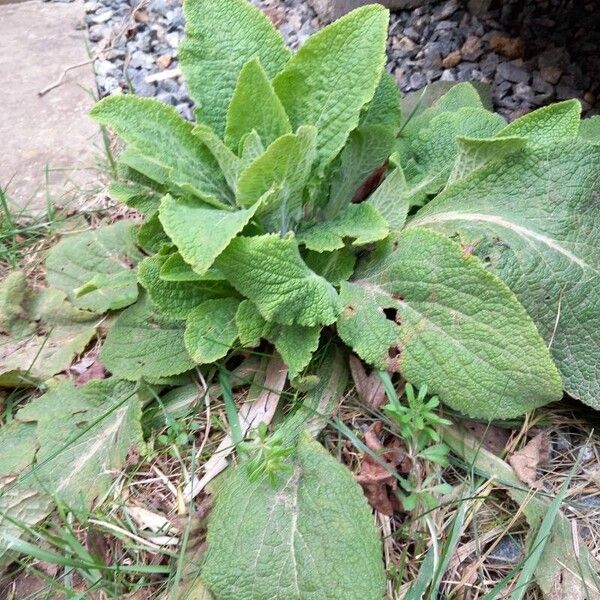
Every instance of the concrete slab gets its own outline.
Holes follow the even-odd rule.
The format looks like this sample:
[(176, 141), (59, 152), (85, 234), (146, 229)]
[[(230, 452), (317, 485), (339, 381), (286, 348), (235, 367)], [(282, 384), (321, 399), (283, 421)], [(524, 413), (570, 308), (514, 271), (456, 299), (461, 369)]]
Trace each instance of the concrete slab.
[(100, 146), (98, 127), (86, 116), (93, 102), (90, 91), (95, 89), (92, 63), (67, 71), (63, 84), (39, 97), (39, 92), (55, 82), (66, 68), (87, 61), (89, 57), (85, 44), (86, 36), (83, 23), (84, 10), (82, 0), (68, 4), (58, 3), (44, 3), (40, 0), (32, 0), (0, 6), (0, 79), (3, 83), (0, 95), (0, 187), (7, 188), (8, 198), (21, 209), (38, 210), (45, 207), (49, 198), (58, 205), (70, 202), (76, 191), (93, 183), (97, 178), (96, 165)]

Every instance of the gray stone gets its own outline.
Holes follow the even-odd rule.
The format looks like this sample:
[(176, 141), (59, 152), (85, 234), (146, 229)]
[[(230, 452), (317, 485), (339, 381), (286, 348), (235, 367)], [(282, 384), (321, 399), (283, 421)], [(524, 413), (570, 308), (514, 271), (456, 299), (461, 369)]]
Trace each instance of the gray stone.
[[(372, 2), (372, 0), (309, 0), (309, 3), (323, 22), (329, 22), (340, 17), (354, 9)], [(430, 0), (379, 0), (379, 3), (392, 10), (401, 10), (415, 8)]]
[(185, 118), (190, 121), (194, 120), (194, 117), (191, 109), (189, 105), (185, 103), (181, 103), (176, 106), (176, 108), (181, 115)]
[(503, 537), (487, 556), (488, 560), (494, 563), (507, 564), (516, 564), (521, 559), (523, 552), (523, 544), (521, 540), (510, 535), (508, 535)]
[(531, 86), (524, 83), (518, 83), (515, 87), (515, 97), (520, 100), (524, 102), (531, 103), (534, 98), (534, 92)]
[(504, 79), (514, 83), (528, 83), (530, 79), (531, 75), (522, 65), (522, 61), (512, 61), (499, 64), (496, 73), (496, 78)]
[(418, 72), (412, 74), (410, 78), (410, 87), (414, 90), (420, 89), (426, 85), (427, 85), (427, 77), (422, 73)]

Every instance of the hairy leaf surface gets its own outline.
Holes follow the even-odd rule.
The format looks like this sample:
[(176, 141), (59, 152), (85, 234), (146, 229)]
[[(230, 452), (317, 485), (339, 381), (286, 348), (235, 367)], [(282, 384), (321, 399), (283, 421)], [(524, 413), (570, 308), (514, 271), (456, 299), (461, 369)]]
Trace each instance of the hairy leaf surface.
[(340, 308), (337, 293), (331, 284), (308, 268), (300, 256), (296, 240), (293, 236), (282, 238), (274, 233), (261, 236), (251, 237), (238, 237), (232, 241), (226, 250), (217, 260), (216, 265), (224, 274), (229, 282), (243, 295), (253, 301), (265, 319), (287, 325), (297, 324), (306, 326), (325, 325), (333, 323), (338, 315)]
[[(113, 379), (92, 382), (76, 389), (71, 382), (64, 382), (18, 411), (11, 426), (0, 429), (0, 446), (9, 451), (0, 462), (0, 557), (10, 546), (10, 539), (22, 536), (22, 530), (13, 520), (28, 526), (35, 525), (49, 514), (55, 499), (72, 509), (87, 511), (97, 499), (107, 492), (115, 475), (123, 466), (130, 451), (143, 449), (143, 437), (140, 424), (141, 402), (133, 384)], [(19, 454), (11, 453), (11, 449), (19, 449)]]
[(509, 286), (532, 317), (550, 349), (563, 377), (565, 388), (571, 395), (598, 408), (600, 395), (600, 297), (597, 290), (600, 283), (600, 205), (598, 198), (600, 179), (600, 148), (576, 139), (566, 140), (549, 145), (529, 148), (490, 164), (450, 187), (419, 212), (409, 226), (431, 227), (452, 235), (459, 233), (464, 243), (473, 245), (476, 251)]
[(220, 210), (204, 205), (193, 200), (176, 199), (170, 196), (166, 196), (161, 203), (160, 214), (160, 220), (166, 232), (177, 247), (184, 260), (191, 265), (197, 273), (204, 274), (213, 264), (215, 260), (235, 237), (250, 221), (259, 207), (258, 203), (245, 210)]
[(316, 130), (312, 127), (300, 127), (296, 134), (287, 134), (274, 141), (265, 152), (247, 167), (241, 175), (238, 184), (237, 203), (243, 207), (250, 207), (256, 204), (260, 198), (266, 197), (261, 206), (257, 207), (257, 214), (270, 214), (274, 216), (278, 231), (282, 219), (285, 221), (291, 217), (298, 221), (300, 215), (303, 201), (303, 190), (308, 180), (316, 154)]
[(294, 129), (302, 125), (313, 125), (317, 127), (318, 162), (322, 169), (336, 156), (343, 146), (349, 134), (358, 124), (362, 108), (371, 101), (380, 80), (385, 61), (385, 47), (387, 32), (388, 12), (380, 6), (372, 5), (355, 10), (312, 36), (289, 61), (281, 73), (275, 78), (273, 85), (289, 117)]
[(176, 319), (186, 319), (190, 311), (209, 298), (234, 293), (233, 289), (221, 282), (207, 281), (167, 281), (161, 278), (161, 269), (167, 260), (166, 256), (157, 255), (146, 258), (139, 266), (138, 275), (140, 283), (146, 290), (153, 303), (165, 314)]
[(144, 296), (138, 302), (121, 313), (107, 336), (100, 353), (100, 358), (105, 367), (114, 375), (127, 380), (136, 381), (143, 378), (149, 381), (154, 381), (160, 378), (180, 374), (192, 368), (195, 364), (187, 352), (183, 341), (184, 324), (163, 314)]
[[(379, 255), (359, 268), (355, 281), (342, 284), (341, 295), (344, 309), (338, 324), (338, 333), (363, 359), (379, 368), (398, 369), (407, 380), (418, 386), (424, 383), (446, 403), (458, 410), (472, 416), (491, 418), (517, 416), (535, 407), (560, 398), (562, 394), (560, 377), (535, 326), (510, 290), (475, 258), (465, 253), (457, 243), (425, 229), (414, 229), (400, 234), (392, 248), (382, 248)], [(385, 308), (394, 311), (392, 315), (384, 313)]]
[(329, 252), (343, 248), (345, 244), (344, 240), (351, 237), (355, 246), (365, 245), (385, 238), (389, 232), (387, 224), (374, 206), (365, 202), (359, 204), (350, 204), (332, 220), (316, 224), (298, 233), (297, 237), (298, 243), (303, 245), (307, 248), (319, 252)]
[(531, 144), (544, 145), (560, 142), (569, 137), (576, 137), (579, 133), (581, 109), (581, 103), (577, 100), (573, 99), (543, 107), (520, 117), (505, 127), (502, 131), (498, 133), (498, 137), (526, 137)]
[(266, 600), (270, 598), (294, 598), (362, 600), (381, 600), (385, 590), (385, 577), (380, 557), (381, 543), (364, 496), (349, 471), (304, 433), (299, 440), (291, 472), (274, 488), (265, 480), (251, 481), (243, 465), (236, 467), (217, 490), (215, 507), (211, 516), (206, 559), (202, 571), (202, 579), (220, 600)]
[(191, 357), (199, 364), (207, 364), (222, 358), (228, 353), (237, 337), (238, 333), (235, 319), (240, 301), (234, 298), (225, 298), (207, 300), (199, 305), (190, 312), (188, 316), (185, 333), (185, 345)]
[(225, 141), (232, 151), (237, 152), (242, 139), (253, 130), (257, 132), (264, 144), (268, 145), (283, 135), (292, 132), (288, 116), (274, 90), (270, 80), (259, 60), (255, 58), (251, 60), (242, 67), (228, 111), (225, 135)]
[[(112, 225), (104, 226), (97, 229), (66, 237), (50, 250), (46, 261), (47, 279), (49, 285), (65, 292), (72, 303), (78, 307), (100, 313), (125, 307), (136, 301), (138, 293), (137, 276), (132, 269), (143, 256), (136, 246), (136, 229), (134, 224), (129, 221), (120, 221)], [(78, 293), (79, 289), (95, 279), (101, 285), (92, 285), (83, 293)], [(102, 280), (97, 279), (98, 275), (103, 276)]]
[(107, 97), (94, 106), (90, 115), (102, 124), (111, 128), (128, 143), (132, 145), (141, 153), (167, 170), (172, 184), (192, 193), (217, 206), (226, 204), (232, 200), (232, 193), (228, 186), (216, 160), (204, 143), (192, 133), (193, 125), (185, 121), (174, 108), (156, 100), (127, 95)]
[(185, 3), (186, 37), (179, 49), (181, 63), (192, 97), (199, 107), (197, 115), (199, 121), (207, 124), (220, 136), (224, 135), (227, 112), (243, 65), (257, 56), (269, 77), (274, 77), (286, 63), (290, 54), (281, 36), (264, 13), (245, 0), (197, 0)]

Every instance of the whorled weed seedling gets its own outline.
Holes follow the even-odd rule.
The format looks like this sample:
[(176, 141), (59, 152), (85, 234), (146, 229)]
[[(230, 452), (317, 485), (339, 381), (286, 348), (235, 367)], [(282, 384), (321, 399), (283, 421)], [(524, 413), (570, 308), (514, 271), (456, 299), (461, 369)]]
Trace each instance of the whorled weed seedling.
[(292, 468), (287, 460), (295, 451), (294, 446), (286, 446), (281, 432), (277, 431), (270, 435), (266, 424), (262, 421), (258, 426), (251, 440), (242, 444), (241, 454), (247, 456), (247, 461), (245, 465), (251, 481), (258, 481), (263, 475), (267, 477), (272, 486), (276, 486), (281, 477), (292, 473)]

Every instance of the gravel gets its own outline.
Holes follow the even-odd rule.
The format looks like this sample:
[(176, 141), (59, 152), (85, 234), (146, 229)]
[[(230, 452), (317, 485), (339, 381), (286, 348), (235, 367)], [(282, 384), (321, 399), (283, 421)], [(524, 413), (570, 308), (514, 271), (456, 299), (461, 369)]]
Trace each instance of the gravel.
[[(392, 13), (388, 46), (389, 68), (403, 92), (417, 91), (433, 81), (481, 81), (491, 83), (495, 108), (510, 120), (549, 102), (575, 97), (581, 100), (586, 114), (600, 114), (600, 42), (596, 32), (600, 26), (600, 13), (594, 0), (505, 0), (493, 3), (502, 7), (480, 16), (469, 13), (464, 2), (457, 0), (442, 0), (411, 10)], [(182, 78), (178, 73), (177, 49), (183, 34), (184, 20), (180, 0), (88, 0), (84, 5), (91, 46), (97, 57), (95, 68), (100, 96), (130, 91), (142, 96), (154, 97), (174, 106), (186, 118), (191, 119), (193, 106)], [(293, 48), (300, 46), (320, 25), (317, 16), (306, 0), (251, 0), (266, 12)]]

